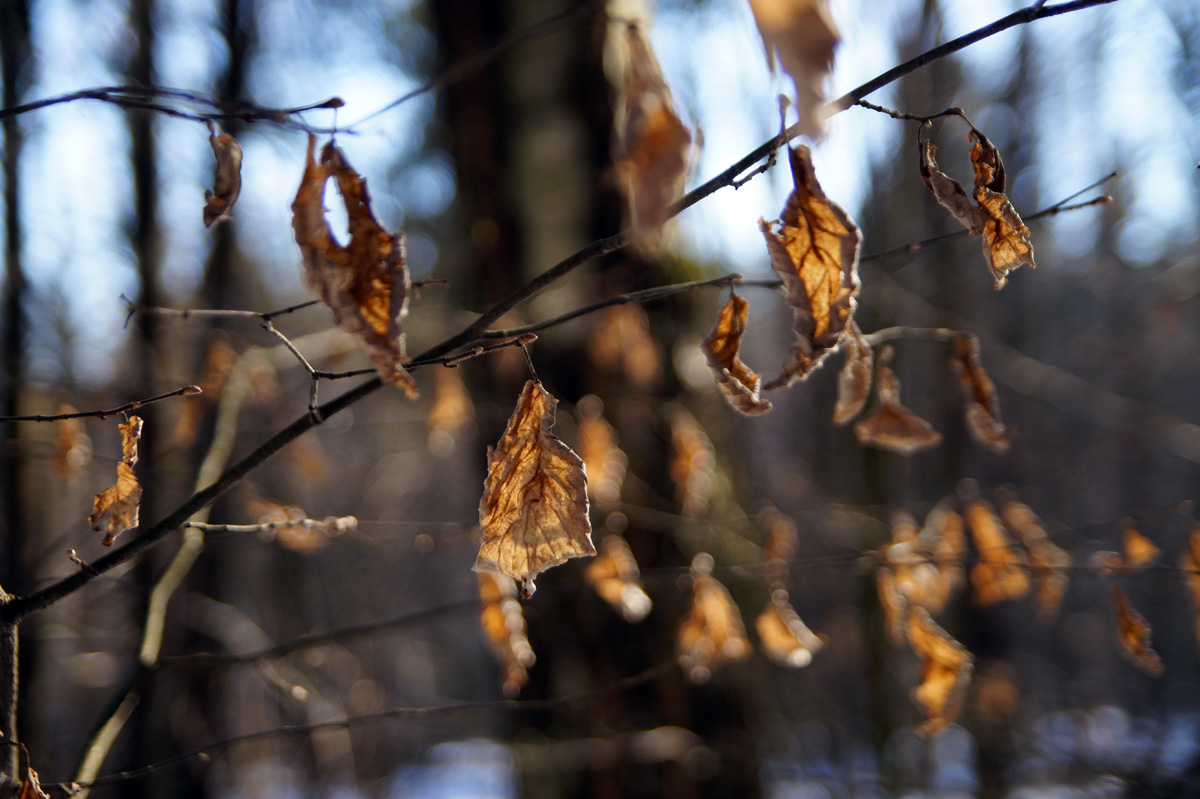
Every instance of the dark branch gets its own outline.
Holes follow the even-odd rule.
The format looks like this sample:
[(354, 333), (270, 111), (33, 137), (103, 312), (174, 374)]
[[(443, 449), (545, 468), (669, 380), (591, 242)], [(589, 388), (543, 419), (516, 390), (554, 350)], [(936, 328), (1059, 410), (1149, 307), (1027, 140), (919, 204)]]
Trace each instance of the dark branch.
[(115, 415), (135, 410), (150, 404), (179, 396), (191, 396), (203, 393), (201, 387), (194, 385), (190, 385), (156, 396), (131, 402), (120, 407), (109, 409), (49, 415), (28, 415), (22, 416), (0, 417), (0, 422), (18, 422), (22, 421), (43, 422), (51, 422), (76, 418), (95, 417), (102, 419)]

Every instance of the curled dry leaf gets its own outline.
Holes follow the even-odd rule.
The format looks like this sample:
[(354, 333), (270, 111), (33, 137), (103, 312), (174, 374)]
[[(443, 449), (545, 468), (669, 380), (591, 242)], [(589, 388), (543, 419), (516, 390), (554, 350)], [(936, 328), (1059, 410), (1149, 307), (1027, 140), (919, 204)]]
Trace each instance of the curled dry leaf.
[(923, 681), (913, 692), (913, 697), (924, 709), (929, 720), (918, 729), (923, 735), (932, 734), (954, 721), (960, 711), (973, 668), (973, 657), (969, 651), (937, 625), (923, 608), (913, 608), (908, 611), (906, 629), (909, 643), (922, 662)]
[[(333, 311), (339, 326), (356, 337), (366, 350), (384, 382), (399, 387), (411, 397), (417, 396), (415, 383), (405, 367), (404, 338), (399, 324), (406, 315), (411, 282), (405, 262), (404, 233), (389, 233), (373, 217), (365, 180), (349, 166), (340, 150), (330, 142), (322, 150), (320, 164), (314, 160), (316, 138), (309, 136), (305, 173), (292, 206), (295, 238), (302, 252), (307, 283)], [(325, 183), (333, 176), (348, 214), (350, 240), (346, 246), (336, 243), (327, 225), (323, 200)]]
[(87, 520), (95, 532), (104, 532), (105, 536), (101, 543), (105, 546), (112, 546), (117, 536), (123, 532), (138, 526), (140, 502), (142, 490), (133, 469), (138, 460), (138, 445), (144, 421), (138, 416), (130, 416), (128, 422), (118, 425), (122, 435), (123, 458), (117, 465), (117, 478), (115, 483), (94, 497), (93, 509)]
[(603, 600), (620, 613), (626, 621), (634, 623), (642, 620), (650, 613), (652, 602), (642, 587), (638, 565), (625, 539), (618, 534), (610, 534), (601, 541), (600, 554), (589, 563), (584, 575), (585, 579)]
[(1188, 547), (1180, 558), (1180, 568), (1191, 596), (1195, 618), (1195, 631), (1198, 642), (1200, 639), (1200, 528), (1194, 527), (1188, 538)]
[(738, 353), (748, 311), (748, 301), (735, 293), (721, 310), (716, 326), (704, 341), (702, 347), (709, 365), (713, 370), (724, 395), (731, 405), (741, 413), (751, 416), (764, 414), (772, 408), (771, 403), (760, 396), (761, 377), (740, 360)]
[(534, 579), (536, 575), (573, 557), (595, 555), (588, 512), (587, 480), (582, 460), (552, 433), (557, 402), (541, 385), (531, 380), (526, 384), (505, 432), (495, 447), (488, 450), (488, 471), (480, 504), (480, 517), (483, 539), (474, 570), (505, 574), (521, 582), (523, 597), (531, 596), (535, 590)]
[(26, 766), (26, 777), (21, 786), (20, 792), (16, 795), (18, 799), (50, 799), (48, 794), (44, 791), (40, 784), (39, 774), (29, 766)]
[(711, 569), (711, 557), (703, 553), (696, 558), (697, 565), (693, 570), (693, 598), (690, 611), (678, 630), (679, 661), (692, 683), (703, 684), (710, 680), (713, 669), (724, 662), (743, 659), (749, 655), (750, 646), (740, 612), (726, 588), (704, 569)]
[(589, 495), (603, 508), (611, 508), (620, 502), (620, 494), (628, 464), (627, 455), (617, 446), (616, 432), (603, 416), (603, 402), (594, 395), (588, 395), (580, 399), (577, 408), (581, 416), (578, 427), (578, 450), (587, 470)]
[(1017, 533), (1029, 551), (1029, 562), (1037, 587), (1037, 600), (1040, 618), (1045, 622), (1053, 619), (1057, 613), (1069, 583), (1067, 569), (1071, 564), (1070, 554), (1050, 541), (1042, 524), (1031, 508), (1017, 501), (1009, 501), (1001, 508), (1001, 516), (1005, 524)]
[(669, 218), (671, 205), (681, 197), (690, 166), (692, 135), (676, 114), (670, 93), (647, 39), (636, 24), (626, 24), (621, 58), (625, 67), (624, 86), (624, 118), (620, 129), (622, 151), (616, 166), (616, 173), (628, 203), (629, 225), (635, 229), (635, 243), (651, 251), (661, 243), (660, 227)]
[(1006, 428), (1001, 421), (998, 397), (993, 383), (982, 366), (978, 339), (972, 335), (961, 335), (955, 340), (954, 355), (954, 365), (962, 385), (966, 399), (966, 419), (968, 431), (977, 442), (999, 453), (1005, 453), (1010, 449), (1013, 430)]
[(1141, 670), (1152, 676), (1160, 676), (1164, 670), (1164, 666), (1160, 658), (1151, 645), (1151, 628), (1142, 616), (1132, 609), (1124, 592), (1114, 584), (1112, 593), (1117, 622), (1118, 641), (1124, 654)]
[(942, 436), (928, 422), (900, 404), (900, 383), (894, 372), (884, 364), (878, 368), (875, 380), (877, 403), (875, 408), (855, 425), (854, 432), (859, 444), (888, 450), (903, 455), (908, 455), (935, 446), (942, 440)]
[(526, 624), (520, 604), (516, 598), (516, 586), (512, 579), (501, 574), (479, 573), (478, 578), (480, 599), (483, 606), (480, 618), (481, 629), (501, 667), (502, 692), (509, 698), (517, 696), (522, 686), (528, 682), (527, 669), (535, 663), (536, 659), (526, 633)]
[(815, 654), (824, 646), (824, 640), (810, 630), (800, 618), (790, 603), (787, 592), (782, 589), (777, 589), (756, 621), (756, 630), (763, 649), (770, 659), (781, 665), (796, 668), (803, 668), (811, 663)]
[(966, 510), (966, 520), (972, 534), (978, 554), (979, 561), (972, 566), (970, 574), (971, 583), (975, 590), (975, 599), (981, 605), (989, 605), (1004, 600), (1021, 598), (1029, 591), (1029, 580), (1025, 559), (1014, 547), (991, 506), (981, 499), (969, 504)]
[(765, 46), (769, 65), (774, 69), (776, 53), (782, 68), (795, 80), (795, 102), (803, 132), (815, 138), (820, 135), (829, 112), (824, 108), (826, 83), (832, 70), (835, 50), (840, 40), (826, 0), (750, 0), (750, 6)]
[(847, 424), (859, 414), (865, 406), (870, 393), (871, 377), (874, 367), (874, 355), (873, 350), (853, 320), (849, 320), (841, 347), (845, 360), (839, 375), (837, 385), (837, 396), (833, 417), (834, 424), (841, 426)]
[(828, 200), (816, 179), (808, 146), (789, 149), (789, 159), (795, 186), (777, 224), (759, 220), (773, 268), (781, 277), (787, 301), (792, 310), (795, 339), (790, 357), (779, 375), (763, 387), (766, 391), (784, 386), (811, 373), (838, 346), (855, 310), (860, 283), (857, 270), (861, 233), (844, 210)]
[(203, 210), (203, 219), (206, 227), (210, 227), (217, 222), (227, 218), (240, 193), (241, 183), (240, 171), (242, 160), (242, 149), (233, 136), (227, 133), (218, 134), (215, 127), (210, 123), (210, 143), (216, 159), (216, 171), (213, 190), (205, 190), (206, 205)]
[(673, 455), (668, 467), (668, 473), (676, 487), (676, 496), (684, 515), (690, 518), (697, 518), (706, 514), (716, 481), (716, 462), (715, 453), (710, 439), (693, 416), (679, 407), (671, 416), (670, 425)]
[(1161, 554), (1161, 550), (1148, 538), (1140, 533), (1133, 525), (1129, 524), (1125, 527), (1122, 537), (1122, 545), (1124, 556), (1124, 564), (1128, 569), (1141, 570), (1156, 562)]

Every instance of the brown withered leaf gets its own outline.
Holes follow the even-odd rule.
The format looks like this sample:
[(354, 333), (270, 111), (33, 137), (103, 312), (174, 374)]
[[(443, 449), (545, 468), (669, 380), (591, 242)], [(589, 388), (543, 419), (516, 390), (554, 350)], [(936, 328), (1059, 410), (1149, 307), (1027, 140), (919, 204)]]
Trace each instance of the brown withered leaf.
[(923, 608), (911, 608), (908, 612), (906, 628), (909, 643), (922, 662), (923, 682), (911, 692), (914, 698), (923, 708), (929, 720), (918, 729), (923, 735), (931, 735), (954, 721), (961, 708), (974, 666), (972, 654), (936, 624)]
[(104, 532), (103, 546), (112, 546), (117, 536), (126, 531), (137, 527), (139, 523), (139, 513), (142, 490), (133, 469), (138, 460), (138, 445), (144, 421), (138, 416), (130, 416), (128, 422), (118, 425), (122, 435), (123, 458), (117, 465), (117, 478), (115, 483), (94, 497), (93, 509), (87, 520), (95, 532)]
[(585, 465), (588, 476), (589, 495), (603, 508), (611, 508), (620, 502), (620, 493), (627, 472), (628, 460), (625, 454), (617, 445), (616, 432), (603, 416), (603, 402), (596, 395), (587, 395), (578, 401), (577, 408), (581, 416), (578, 426), (578, 452)]
[(26, 766), (26, 777), (21, 786), (17, 799), (50, 799), (48, 794), (44, 791), (40, 784), (40, 780), (36, 771), (30, 766)]
[(882, 567), (876, 570), (876, 582), (877, 592), (884, 615), (885, 628), (895, 645), (900, 646), (905, 642), (905, 615), (907, 611), (907, 602), (900, 593), (893, 571), (889, 568)]
[(998, 396), (993, 383), (982, 366), (978, 339), (974, 335), (959, 335), (955, 342), (953, 362), (963, 388), (967, 404), (965, 413), (968, 431), (977, 442), (1000, 454), (1010, 450), (1012, 436), (1015, 431), (1006, 427), (1000, 420), (1000, 412)]
[(480, 619), (481, 628), (502, 670), (502, 690), (505, 696), (512, 698), (518, 695), (521, 688), (529, 679), (527, 669), (535, 663), (536, 659), (526, 633), (526, 624), (520, 604), (516, 598), (516, 586), (512, 579), (501, 574), (479, 573), (478, 578), (479, 592), (482, 608)]
[(536, 575), (573, 557), (595, 555), (588, 512), (587, 480), (582, 460), (552, 433), (557, 402), (539, 383), (528, 380), (500, 442), (488, 451), (488, 471), (480, 504), (480, 521), (483, 539), (474, 570), (505, 574), (521, 582), (523, 597), (534, 594)]
[(213, 189), (205, 191), (206, 204), (203, 210), (203, 219), (206, 227), (210, 227), (217, 222), (227, 218), (240, 193), (241, 183), (240, 171), (242, 160), (242, 149), (233, 136), (227, 133), (218, 134), (214, 125), (209, 122), (210, 142), (216, 161), (216, 170)]
[(1133, 664), (1151, 676), (1160, 676), (1164, 670), (1164, 666), (1160, 658), (1151, 645), (1151, 628), (1142, 616), (1132, 609), (1124, 592), (1115, 585), (1111, 587), (1116, 616), (1118, 640), (1121, 650)]
[(628, 202), (629, 226), (634, 228), (635, 244), (653, 251), (661, 242), (661, 226), (669, 217), (669, 209), (682, 195), (690, 165), (692, 136), (675, 111), (671, 95), (647, 39), (636, 24), (627, 24), (624, 39), (624, 119), (620, 129), (622, 150), (616, 165), (616, 174)]
[(872, 373), (874, 369), (874, 351), (863, 336), (856, 323), (851, 319), (848, 323), (841, 347), (845, 360), (837, 380), (837, 396), (833, 417), (833, 424), (841, 426), (849, 423), (863, 410), (869, 397)]
[(894, 372), (886, 365), (879, 365), (875, 381), (877, 403), (874, 409), (860, 420), (854, 427), (854, 433), (859, 444), (888, 450), (903, 455), (908, 455), (937, 445), (943, 438), (928, 422), (900, 404), (900, 383)]
[(985, 216), (983, 210), (974, 205), (960, 183), (947, 175), (940, 170), (934, 157), (936, 146), (928, 140), (922, 140), (918, 142), (920, 156), (919, 169), (922, 180), (933, 193), (937, 201), (954, 215), (956, 219), (965, 226), (971, 235), (980, 235), (983, 230)]
[(978, 500), (969, 504), (966, 509), (966, 520), (976, 546), (979, 560), (971, 567), (970, 578), (975, 591), (975, 600), (981, 605), (989, 605), (1003, 600), (1016, 599), (1025, 596), (1029, 589), (1029, 579), (1026, 562), (1022, 554), (1015, 549), (991, 506), (986, 501)]
[(708, 573), (712, 567), (712, 557), (702, 553), (694, 559), (693, 574), (693, 598), (690, 612), (678, 629), (679, 661), (692, 683), (705, 684), (711, 677), (713, 669), (722, 663), (747, 657), (751, 649), (739, 609), (725, 587)]
[(1148, 538), (1142, 534), (1130, 523), (1126, 526), (1122, 535), (1122, 545), (1124, 557), (1124, 565), (1128, 568), (1134, 570), (1142, 570), (1156, 562), (1161, 554), (1161, 550)]
[(1192, 599), (1195, 621), (1195, 633), (1198, 641), (1200, 641), (1200, 527), (1194, 526), (1188, 537), (1188, 547), (1182, 555), (1180, 561), (1180, 568)]
[(1037, 601), (1040, 619), (1046, 623), (1056, 615), (1069, 584), (1069, 577), (1066, 570), (1071, 564), (1070, 554), (1050, 541), (1044, 528), (1036, 514), (1026, 505), (1014, 500), (1006, 503), (1001, 509), (1001, 516), (1005, 524), (1017, 533), (1029, 551), (1029, 562), (1037, 587)]
[(964, 581), (964, 575), (961, 563), (966, 551), (966, 543), (963, 517), (951, 508), (939, 505), (927, 515), (921, 536), (929, 541), (928, 547), (941, 574), (948, 592), (953, 594)]
[(760, 395), (761, 377), (746, 366), (738, 356), (741, 338), (744, 331), (749, 304), (743, 297), (733, 294), (722, 309), (715, 327), (703, 342), (702, 349), (724, 395), (732, 407), (748, 416), (760, 415), (770, 410), (772, 405)]
[(676, 488), (676, 496), (684, 515), (690, 518), (702, 517), (707, 511), (716, 479), (716, 457), (711, 441), (704, 430), (690, 413), (679, 407), (671, 414), (670, 425), (673, 454), (668, 466), (668, 473)]
[(756, 629), (763, 650), (771, 660), (781, 665), (796, 668), (803, 668), (811, 663), (815, 654), (824, 646), (824, 640), (808, 628), (791, 605), (786, 590), (777, 589), (756, 621)]
[[(330, 142), (322, 150), (320, 164), (314, 160), (316, 138), (310, 134), (304, 175), (292, 206), (295, 238), (302, 252), (307, 283), (333, 311), (339, 326), (356, 337), (366, 350), (384, 382), (404, 390), (409, 397), (417, 396), (415, 383), (405, 367), (404, 337), (399, 324), (406, 315), (411, 283), (405, 260), (404, 233), (389, 233), (373, 217), (365, 180), (349, 166), (340, 150)], [(323, 202), (325, 183), (333, 176), (348, 214), (350, 240), (345, 247), (336, 242), (327, 225)]]
[(765, 46), (769, 65), (774, 69), (776, 52), (782, 68), (794, 79), (796, 106), (803, 132), (814, 138), (820, 136), (829, 111), (824, 108), (826, 83), (832, 70), (835, 50), (840, 39), (826, 0), (750, 0), (750, 6)]
[(653, 604), (642, 587), (638, 565), (625, 539), (618, 534), (610, 534), (601, 540), (600, 553), (589, 564), (584, 573), (585, 580), (593, 587), (601, 598), (621, 614), (626, 621), (633, 623), (643, 620), (649, 613)]
[(629, 303), (608, 308), (596, 315), (596, 327), (588, 343), (589, 358), (599, 368), (608, 372), (623, 372), (632, 384), (640, 389), (650, 389), (658, 379), (661, 368), (659, 352), (649, 328), (649, 320), (644, 310), (637, 304)]
[[(950, 586), (943, 573), (936, 564), (931, 562), (932, 557), (925, 545), (929, 539), (921, 540), (915, 520), (907, 510), (899, 510), (893, 514), (891, 519), (892, 543), (883, 549), (883, 558), (891, 573), (891, 586), (878, 585), (882, 593), (886, 589), (895, 592), (901, 612), (906, 605), (920, 606), (935, 615), (942, 610), (950, 594)], [(892, 625), (898, 621), (892, 618)]]
[(808, 146), (789, 148), (789, 160), (795, 186), (783, 210), (779, 224), (760, 221), (773, 268), (781, 277), (787, 301), (792, 311), (795, 337), (790, 358), (778, 376), (763, 386), (764, 390), (779, 388), (812, 373), (840, 343), (854, 312), (860, 283), (857, 271), (861, 233), (844, 210), (828, 200), (816, 179)]

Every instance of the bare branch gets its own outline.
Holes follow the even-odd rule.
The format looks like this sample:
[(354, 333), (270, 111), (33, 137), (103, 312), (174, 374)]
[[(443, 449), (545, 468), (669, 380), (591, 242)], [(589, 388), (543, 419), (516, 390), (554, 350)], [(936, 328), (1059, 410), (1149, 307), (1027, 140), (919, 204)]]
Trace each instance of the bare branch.
[(191, 396), (203, 393), (201, 387), (194, 385), (189, 385), (157, 396), (135, 401), (119, 407), (110, 409), (79, 412), (51, 415), (33, 415), (0, 417), (0, 423), (25, 421), (40, 422), (51, 422), (84, 417), (96, 417), (101, 419), (135, 410), (150, 404), (179, 396)]

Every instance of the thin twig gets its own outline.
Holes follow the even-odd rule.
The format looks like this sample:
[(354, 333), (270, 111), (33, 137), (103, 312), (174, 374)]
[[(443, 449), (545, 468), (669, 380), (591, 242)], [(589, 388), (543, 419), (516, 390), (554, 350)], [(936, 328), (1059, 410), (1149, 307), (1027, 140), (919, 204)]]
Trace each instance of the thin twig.
[(950, 116), (964, 116), (962, 108), (952, 107), (930, 115), (917, 115), (898, 111), (860, 99), (855, 101), (855, 105), (887, 115), (897, 120), (916, 121), (924, 125), (935, 119)]
[(179, 396), (191, 396), (203, 393), (201, 388), (196, 385), (190, 385), (156, 396), (131, 402), (117, 408), (50, 415), (33, 415), (0, 417), (0, 423), (25, 421), (40, 422), (52, 422), (76, 418), (95, 417), (102, 419), (135, 410), (150, 404)]

